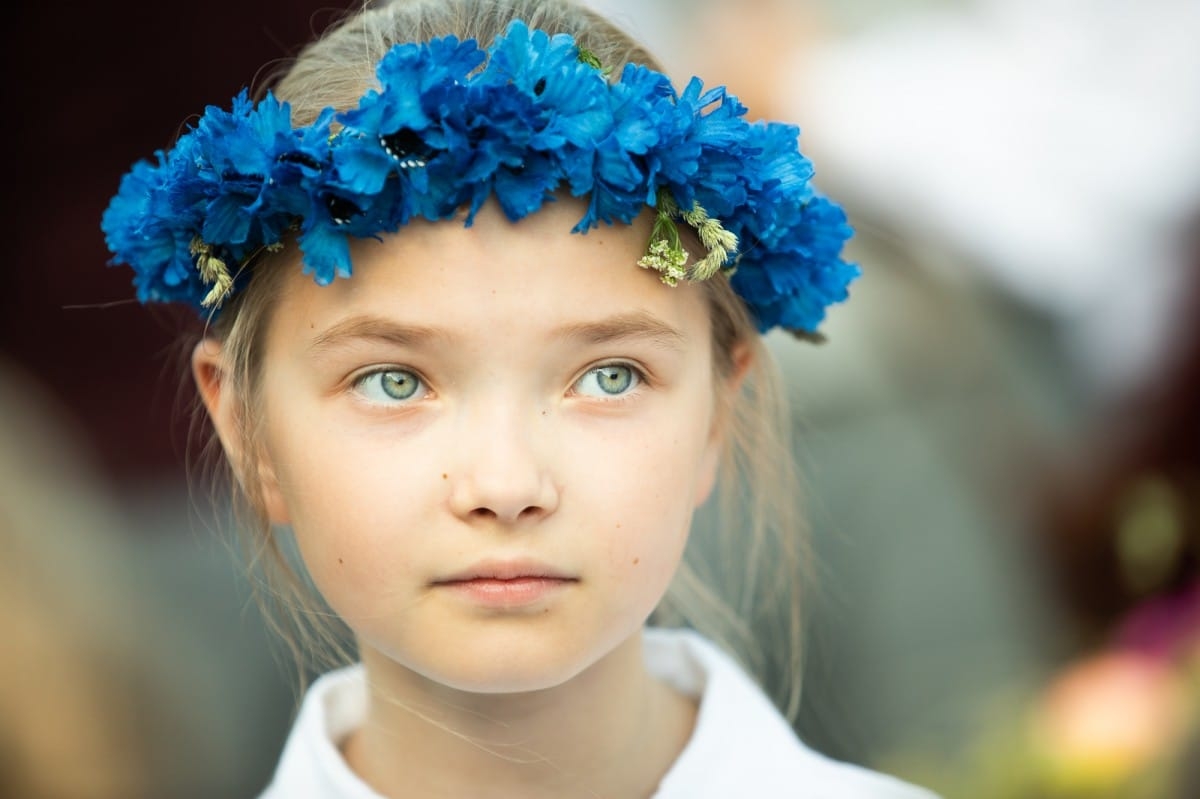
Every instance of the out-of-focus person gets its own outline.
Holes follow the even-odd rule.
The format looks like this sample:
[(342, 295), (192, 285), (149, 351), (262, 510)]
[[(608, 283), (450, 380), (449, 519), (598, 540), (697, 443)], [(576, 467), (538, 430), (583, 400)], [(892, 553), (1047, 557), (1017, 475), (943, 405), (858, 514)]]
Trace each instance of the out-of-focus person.
[(160, 799), (163, 795), (188, 796), (182, 763), (191, 760), (214, 767), (209, 746), (197, 738), (196, 716), (188, 698), (173, 689), (159, 649), (166, 642), (154, 632), (166, 629), (155, 609), (132, 589), (140, 566), (134, 541), (104, 483), (98, 479), (70, 417), (30, 377), (5, 360), (0, 363), (0, 594), (0, 795), (8, 799)]
[(119, 595), (109, 548), (111, 512), (98, 493), (68, 428), (23, 375), (4, 364), (0, 387), (0, 482), (4, 486), (0, 515), (0, 795), (21, 799), (124, 799), (151, 795), (149, 759), (131, 690), (129, 625), (137, 614)]

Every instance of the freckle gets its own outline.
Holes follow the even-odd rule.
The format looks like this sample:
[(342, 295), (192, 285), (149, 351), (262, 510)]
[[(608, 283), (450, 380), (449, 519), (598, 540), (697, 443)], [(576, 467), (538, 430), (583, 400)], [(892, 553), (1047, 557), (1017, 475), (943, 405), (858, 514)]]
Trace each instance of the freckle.
[(447, 473), (443, 473), (442, 475), (442, 479), (444, 480), (448, 479), (448, 475)]
[(621, 529), (622, 526), (621, 523), (616, 523), (615, 527), (617, 528), (615, 529)]
[(343, 564), (344, 562), (342, 558), (338, 558), (338, 562), (339, 564)]
[(632, 562), (632, 565), (637, 566), (635, 565), (639, 565), (640, 561), (640, 558), (635, 557)]

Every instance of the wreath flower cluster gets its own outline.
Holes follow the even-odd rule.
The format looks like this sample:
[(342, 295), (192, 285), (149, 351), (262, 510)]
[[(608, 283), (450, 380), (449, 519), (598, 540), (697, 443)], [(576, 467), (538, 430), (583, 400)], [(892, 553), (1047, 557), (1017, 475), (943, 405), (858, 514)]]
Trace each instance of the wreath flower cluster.
[[(843, 300), (859, 269), (840, 257), (851, 230), (841, 208), (812, 189), (812, 164), (798, 149), (799, 129), (787, 124), (745, 121), (746, 108), (722, 87), (707, 89), (695, 77), (678, 93), (666, 75), (639, 65), (627, 65), (616, 81), (568, 35), (551, 35), (516, 21), (486, 50), (453, 37), (395, 45), (377, 64), (378, 88), (369, 90), (356, 108), (339, 113), (327, 107), (310, 126), (292, 127), (289, 106), (269, 93), (255, 104), (244, 89), (226, 110), (213, 106), (168, 150), (132, 166), (104, 214), (101, 226), (115, 263), (132, 266), (139, 301), (183, 302), (209, 314), (245, 283), (254, 257), (296, 235), (306, 271), (321, 285), (351, 274), (349, 239), (396, 231), (413, 218), (448, 219), (466, 209), (466, 225), (491, 196), (514, 222), (533, 213), (560, 191), (587, 198), (587, 209), (572, 232), (583, 233), (600, 224), (628, 223), (650, 206), (658, 215), (642, 266), (658, 270), (667, 284), (727, 273), (763, 332), (778, 326), (802, 334), (815, 334), (829, 304)], [(690, 266), (676, 227), (680, 221), (694, 228), (707, 254)]]

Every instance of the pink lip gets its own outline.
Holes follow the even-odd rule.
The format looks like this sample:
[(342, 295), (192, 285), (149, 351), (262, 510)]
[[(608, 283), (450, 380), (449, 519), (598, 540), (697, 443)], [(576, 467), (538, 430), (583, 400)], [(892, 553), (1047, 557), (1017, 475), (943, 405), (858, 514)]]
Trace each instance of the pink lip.
[(576, 580), (574, 576), (564, 571), (533, 560), (490, 560), (477, 563), (467, 568), (436, 580), (434, 584), (441, 584), (481, 580), (508, 581), (528, 579)]
[(448, 589), (468, 599), (473, 603), (496, 608), (517, 607), (536, 603), (547, 598), (552, 594), (578, 582), (578, 578), (547, 565), (529, 561), (491, 561), (480, 563), (442, 579), (434, 581), (433, 586)]

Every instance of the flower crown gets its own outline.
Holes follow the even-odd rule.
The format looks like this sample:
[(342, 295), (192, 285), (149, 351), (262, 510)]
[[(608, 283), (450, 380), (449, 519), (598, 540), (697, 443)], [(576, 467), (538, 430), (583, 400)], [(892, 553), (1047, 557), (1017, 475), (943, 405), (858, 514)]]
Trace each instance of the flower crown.
[[(169, 150), (131, 167), (103, 216), (101, 226), (115, 263), (130, 265), (139, 301), (181, 301), (209, 314), (246, 282), (255, 255), (281, 247), (285, 235), (296, 234), (306, 272), (322, 285), (351, 274), (349, 239), (396, 231), (412, 218), (447, 219), (467, 208), (466, 225), (491, 195), (514, 222), (536, 211), (563, 188), (589, 202), (573, 232), (583, 233), (599, 224), (629, 223), (649, 205), (657, 217), (641, 266), (657, 270), (667, 284), (727, 273), (763, 333), (776, 326), (813, 337), (828, 305), (843, 300), (859, 270), (839, 257), (851, 230), (842, 209), (812, 190), (812, 164), (799, 152), (796, 126), (743, 120), (746, 108), (722, 87), (706, 90), (696, 77), (678, 94), (665, 74), (631, 63), (614, 82), (594, 57), (567, 35), (551, 36), (515, 20), (488, 50), (453, 37), (395, 45), (376, 66), (380, 88), (367, 91), (356, 109), (338, 113), (326, 107), (311, 125), (292, 128), (289, 105), (269, 94), (254, 104), (243, 89), (228, 111), (212, 106)], [(691, 265), (677, 230), (680, 221), (695, 229), (706, 255)]]

